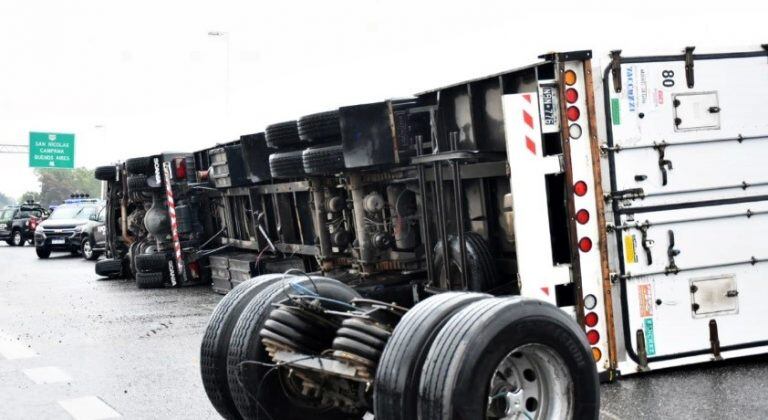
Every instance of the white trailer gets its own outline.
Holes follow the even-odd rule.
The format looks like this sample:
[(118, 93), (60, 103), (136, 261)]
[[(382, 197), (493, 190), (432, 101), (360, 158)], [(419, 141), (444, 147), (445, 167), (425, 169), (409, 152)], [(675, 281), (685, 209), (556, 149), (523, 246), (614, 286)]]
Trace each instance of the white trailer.
[[(677, 55), (629, 56), (617, 50), (594, 60), (591, 51), (549, 54), (543, 58), (555, 65), (553, 80), (537, 78), (538, 92), (508, 94), (502, 97), (511, 181), (521, 294), (557, 303), (555, 289), (569, 285), (577, 290), (577, 299), (564, 309), (575, 315), (586, 332), (600, 371), (606, 379), (648, 370), (764, 353), (768, 350), (768, 333), (762, 326), (768, 319), (762, 300), (767, 291), (765, 263), (768, 259), (768, 172), (765, 165), (768, 151), (768, 60), (765, 46), (738, 52), (700, 53), (691, 46)], [(569, 237), (574, 251), (570, 262), (554, 265), (545, 177), (556, 172), (565, 174)], [(544, 155), (541, 146), (545, 132), (561, 132), (563, 153)]]

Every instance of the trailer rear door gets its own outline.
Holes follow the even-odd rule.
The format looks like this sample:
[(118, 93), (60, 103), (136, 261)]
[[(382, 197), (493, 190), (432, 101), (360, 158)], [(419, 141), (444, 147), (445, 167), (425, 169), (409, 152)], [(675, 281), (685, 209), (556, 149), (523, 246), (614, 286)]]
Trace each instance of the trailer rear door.
[(644, 349), (650, 364), (686, 357), (768, 346), (768, 330), (754, 325), (764, 325), (768, 318), (765, 300), (768, 295), (768, 127), (768, 59), (765, 51), (732, 54), (623, 58), (606, 69), (604, 82), (608, 137), (604, 155), (608, 163), (613, 226), (608, 228), (615, 235), (626, 348), (637, 363)]

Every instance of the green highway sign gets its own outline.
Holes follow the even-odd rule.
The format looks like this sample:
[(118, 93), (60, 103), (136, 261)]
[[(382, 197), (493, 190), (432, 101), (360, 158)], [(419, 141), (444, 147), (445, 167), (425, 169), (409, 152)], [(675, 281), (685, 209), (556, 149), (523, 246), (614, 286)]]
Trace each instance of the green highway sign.
[(74, 168), (74, 158), (75, 134), (52, 133), (30, 132), (29, 141), (29, 166), (33, 168), (51, 168), (70, 169)]

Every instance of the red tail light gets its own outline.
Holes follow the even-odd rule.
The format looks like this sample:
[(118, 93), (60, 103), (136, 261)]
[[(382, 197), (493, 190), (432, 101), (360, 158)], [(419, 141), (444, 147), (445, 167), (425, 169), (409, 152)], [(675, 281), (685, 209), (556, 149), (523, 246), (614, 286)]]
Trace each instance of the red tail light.
[(578, 196), (584, 196), (587, 192), (587, 184), (583, 181), (579, 181), (575, 183), (574, 188), (574, 193)]
[(575, 121), (579, 119), (580, 115), (580, 111), (577, 107), (573, 106), (571, 106), (566, 109), (566, 115), (569, 121)]
[(588, 211), (584, 209), (580, 209), (576, 214), (576, 219), (579, 224), (585, 224), (589, 221), (590, 217), (590, 215)]
[(598, 320), (598, 315), (594, 312), (590, 312), (586, 314), (585, 319), (585, 324), (589, 327), (593, 327), (597, 324)]
[(573, 88), (568, 88), (565, 93), (565, 97), (568, 103), (574, 103), (577, 101), (579, 96), (577, 91)]
[(179, 159), (175, 159), (175, 171), (176, 179), (186, 179), (187, 174), (186, 161), (186, 160), (182, 158), (177, 158)]
[(591, 239), (587, 237), (582, 237), (584, 238), (581, 238), (578, 245), (579, 245), (579, 249), (583, 252), (589, 252), (592, 248), (592, 241)]
[(191, 274), (193, 278), (199, 278), (200, 276), (200, 266), (199, 264), (196, 260), (195, 262), (189, 263), (188, 266)]
[(600, 339), (600, 335), (598, 331), (594, 330), (588, 330), (587, 335), (588, 341), (590, 345), (594, 345), (598, 343)]

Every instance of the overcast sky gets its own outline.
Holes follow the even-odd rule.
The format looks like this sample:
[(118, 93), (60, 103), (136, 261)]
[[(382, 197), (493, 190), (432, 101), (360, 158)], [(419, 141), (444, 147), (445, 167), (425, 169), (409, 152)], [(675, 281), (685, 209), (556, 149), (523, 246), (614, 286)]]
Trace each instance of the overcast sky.
[[(167, 150), (192, 151), (258, 131), (268, 124), (345, 105), (405, 96), (434, 87), (534, 62), (539, 54), (553, 50), (593, 49), (596, 53), (621, 48), (628, 54), (656, 51), (676, 53), (689, 44), (708, 49), (757, 46), (768, 41), (767, 2), (732, 0), (709, 7), (708, 2), (667, 1), (463, 1), (369, 0), (260, 2), (256, 1), (106, 0), (1, 0), (0, 5), (0, 144), (27, 144), (29, 131), (76, 133), (76, 165), (92, 167), (125, 158)], [(0, 191), (15, 197), (27, 190), (39, 188), (24, 155), (0, 154)], [(223, 37), (208, 36), (209, 31), (223, 32)]]

